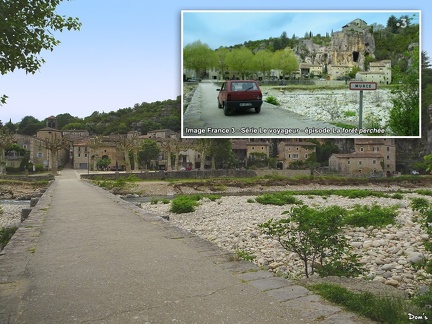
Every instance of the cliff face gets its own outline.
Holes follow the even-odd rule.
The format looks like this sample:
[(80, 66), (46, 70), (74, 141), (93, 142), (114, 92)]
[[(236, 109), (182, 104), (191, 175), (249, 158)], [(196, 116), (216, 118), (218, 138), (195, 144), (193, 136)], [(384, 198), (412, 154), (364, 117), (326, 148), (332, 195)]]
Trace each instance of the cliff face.
[(350, 30), (337, 32), (333, 33), (331, 40), (331, 44), (328, 49), (329, 53), (329, 64), (338, 65), (358, 65), (362, 71), (363, 70), (366, 56), (374, 57), (375, 43), (373, 35), (366, 29), (362, 31), (352, 31)]
[(300, 62), (323, 65), (327, 64), (357, 66), (364, 71), (364, 64), (367, 56), (374, 57), (375, 45), (375, 40), (366, 23), (357, 19), (342, 27), (342, 31), (333, 32), (331, 36), (331, 40), (329, 45), (323, 46), (313, 43), (312, 39), (302, 39), (295, 50)]

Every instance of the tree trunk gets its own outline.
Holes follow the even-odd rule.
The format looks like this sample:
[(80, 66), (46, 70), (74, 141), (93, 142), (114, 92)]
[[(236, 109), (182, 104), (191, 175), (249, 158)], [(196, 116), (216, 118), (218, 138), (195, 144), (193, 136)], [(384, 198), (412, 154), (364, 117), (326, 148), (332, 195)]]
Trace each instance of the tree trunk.
[(138, 154), (138, 150), (136, 149), (135, 148), (133, 152), (134, 158), (134, 171), (138, 172), (139, 170)]

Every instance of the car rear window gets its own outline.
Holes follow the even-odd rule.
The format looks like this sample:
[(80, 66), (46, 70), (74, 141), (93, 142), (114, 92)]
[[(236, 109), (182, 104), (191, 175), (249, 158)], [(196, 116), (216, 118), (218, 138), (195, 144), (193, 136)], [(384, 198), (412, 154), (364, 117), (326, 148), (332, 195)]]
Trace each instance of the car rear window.
[(258, 90), (256, 83), (252, 82), (236, 82), (232, 83), (232, 91), (239, 91), (254, 90)]

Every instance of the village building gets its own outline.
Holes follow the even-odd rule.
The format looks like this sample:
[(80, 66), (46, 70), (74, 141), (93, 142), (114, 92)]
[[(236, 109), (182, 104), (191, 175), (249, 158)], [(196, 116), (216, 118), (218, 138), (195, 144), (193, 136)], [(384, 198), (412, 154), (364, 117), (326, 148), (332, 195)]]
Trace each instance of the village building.
[(342, 175), (347, 175), (390, 176), (396, 172), (396, 149), (394, 139), (390, 138), (366, 138), (364, 139), (355, 139), (354, 146), (355, 150), (353, 153), (343, 154), (333, 154), (329, 160), (329, 169), (337, 172)]
[(310, 158), (312, 154), (316, 152), (316, 144), (310, 142), (297, 140), (294, 139), (289, 141), (283, 141), (278, 144), (278, 161), (280, 168), (284, 169), (289, 168), (290, 164), (301, 161), (305, 161)]

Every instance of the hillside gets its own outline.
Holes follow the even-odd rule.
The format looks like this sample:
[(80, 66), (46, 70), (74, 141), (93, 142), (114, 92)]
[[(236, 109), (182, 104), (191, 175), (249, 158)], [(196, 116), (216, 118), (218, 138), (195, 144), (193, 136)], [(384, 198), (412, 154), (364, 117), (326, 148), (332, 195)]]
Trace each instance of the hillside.
[[(57, 115), (58, 125), (59, 129), (63, 130), (76, 129), (88, 130), (93, 135), (107, 135), (113, 133), (124, 134), (132, 130), (136, 130), (143, 134), (149, 131), (159, 129), (170, 129), (174, 131), (179, 131), (181, 122), (181, 101), (180, 96), (174, 100), (170, 99), (162, 101), (158, 101), (150, 103), (144, 102), (140, 104), (136, 104), (132, 107), (124, 108), (106, 113), (95, 111), (90, 116), (83, 118), (75, 117), (67, 113)], [(20, 123), (14, 124), (8, 123), (4, 126), (12, 132), (27, 135), (35, 135), (37, 131), (45, 127), (45, 120), (40, 121), (32, 116), (27, 116), (22, 119)]]

